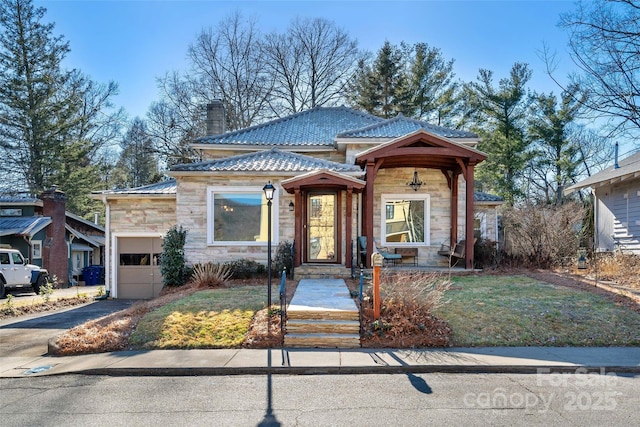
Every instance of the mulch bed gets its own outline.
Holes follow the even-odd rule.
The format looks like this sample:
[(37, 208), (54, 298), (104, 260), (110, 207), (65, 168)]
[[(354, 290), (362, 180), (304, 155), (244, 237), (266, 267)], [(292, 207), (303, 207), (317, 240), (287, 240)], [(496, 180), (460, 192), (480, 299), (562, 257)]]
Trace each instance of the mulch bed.
[(0, 305), (0, 319), (11, 318), (29, 314), (41, 313), (84, 304), (93, 301), (93, 297), (84, 296), (86, 297), (78, 297), (58, 299), (36, 304), (24, 306), (13, 306), (7, 303), (5, 298)]
[(544, 270), (533, 270), (525, 272), (529, 277), (555, 285), (569, 287), (593, 293), (608, 299), (618, 306), (623, 306), (639, 314), (640, 314), (640, 301), (637, 301), (625, 295), (618, 294), (614, 286), (596, 284), (595, 282), (590, 283), (584, 279), (577, 276), (572, 276), (567, 273), (560, 273)]

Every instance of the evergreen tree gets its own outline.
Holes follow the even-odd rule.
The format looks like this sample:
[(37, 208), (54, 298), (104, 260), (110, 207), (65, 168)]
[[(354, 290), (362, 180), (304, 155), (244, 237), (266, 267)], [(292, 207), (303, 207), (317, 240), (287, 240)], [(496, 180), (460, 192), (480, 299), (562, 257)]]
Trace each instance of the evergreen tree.
[(529, 138), (533, 146), (533, 154), (530, 166), (530, 183), (534, 188), (534, 192), (543, 197), (545, 203), (552, 203), (561, 204), (563, 197), (562, 191), (564, 187), (575, 179), (580, 171), (580, 167), (583, 161), (580, 141), (575, 138), (571, 129), (581, 105), (573, 95), (565, 92), (559, 105), (555, 96), (542, 94), (535, 97), (529, 122)]
[(408, 49), (406, 45), (396, 46), (386, 40), (372, 64), (368, 64), (364, 61), (360, 62), (352, 89), (351, 99), (354, 106), (375, 115), (385, 118), (393, 118), (399, 113), (409, 116), (413, 115), (414, 109), (411, 102), (411, 94), (410, 79), (405, 66)]
[(459, 103), (458, 84), (454, 80), (455, 75), (453, 68), (454, 60), (446, 61), (439, 49), (431, 47), (425, 43), (418, 43), (413, 47), (414, 55), (411, 61), (410, 72), (410, 88), (412, 96), (412, 102), (414, 109), (413, 117), (438, 125), (450, 127), (454, 127), (453, 118)]
[(477, 168), (478, 189), (490, 191), (504, 197), (508, 203), (512, 204), (523, 195), (522, 176), (531, 155), (525, 135), (530, 99), (526, 86), (532, 75), (527, 64), (515, 63), (512, 67), (509, 77), (500, 80), (497, 87), (494, 86), (492, 71), (481, 69), (476, 82), (466, 84), (464, 97), (467, 103), (467, 118), (471, 119), (482, 140), (478, 148), (488, 154), (488, 159)]
[(45, 24), (41, 22), (46, 10), (42, 8), (34, 8), (30, 0), (1, 0), (0, 5), (0, 77), (0, 142), (7, 169), (16, 173), (22, 187), (36, 194), (54, 184), (55, 173), (62, 167), (60, 153), (66, 149), (64, 137), (74, 124), (74, 114), (81, 100), (76, 94), (65, 91), (65, 87), (71, 80), (71, 73), (61, 71), (61, 62), (69, 51), (68, 43), (60, 36), (53, 36), (53, 24)]
[(30, 0), (0, 0), (0, 154), (3, 160), (2, 186), (12, 190), (25, 190), (37, 194), (55, 184), (67, 194), (67, 209), (81, 215), (94, 213), (99, 202), (89, 200), (88, 193), (100, 187), (92, 162), (102, 147), (112, 139), (118, 127), (121, 112), (110, 114), (105, 110), (111, 107), (110, 98), (117, 93), (117, 85), (111, 83), (106, 86), (97, 85), (77, 70), (65, 71), (60, 65), (69, 51), (69, 45), (64, 38), (53, 34), (54, 24), (42, 22), (46, 12), (45, 8), (35, 8)]
[(149, 184), (160, 180), (161, 176), (159, 175), (157, 161), (154, 154), (152, 140), (147, 134), (145, 128), (145, 123), (139, 118), (135, 118), (121, 143), (122, 151), (116, 167), (119, 171), (115, 178), (116, 186), (127, 187), (137, 187)]

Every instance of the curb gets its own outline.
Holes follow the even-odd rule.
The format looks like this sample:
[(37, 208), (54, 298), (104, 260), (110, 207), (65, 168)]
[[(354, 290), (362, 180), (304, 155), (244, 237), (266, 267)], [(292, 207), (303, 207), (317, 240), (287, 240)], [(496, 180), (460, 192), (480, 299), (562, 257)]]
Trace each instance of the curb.
[(578, 369), (584, 374), (602, 374), (603, 368), (607, 373), (618, 374), (640, 374), (640, 366), (577, 366), (555, 365), (539, 366), (521, 365), (495, 365), (491, 366), (483, 365), (424, 365), (420, 366), (340, 367), (250, 367), (224, 368), (219, 367), (205, 368), (165, 368), (93, 368), (72, 372), (50, 373), (46, 375), (66, 375), (70, 374), (110, 376), (116, 377), (153, 376), (229, 376), (252, 375), (348, 375), (405, 374), (443, 373), (456, 374), (466, 373), (475, 374), (575, 374)]

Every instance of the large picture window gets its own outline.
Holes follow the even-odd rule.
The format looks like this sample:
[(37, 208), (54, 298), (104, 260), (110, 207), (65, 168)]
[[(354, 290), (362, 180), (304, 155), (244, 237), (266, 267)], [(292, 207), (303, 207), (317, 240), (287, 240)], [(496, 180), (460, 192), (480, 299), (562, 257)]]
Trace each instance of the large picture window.
[(391, 244), (395, 245), (410, 244), (424, 244), (428, 245), (430, 242), (429, 221), (430, 213), (429, 195), (392, 195), (383, 195), (382, 200), (382, 223), (381, 228), (382, 230), (383, 244)]
[[(267, 226), (267, 202), (261, 187), (210, 187), (208, 193), (208, 244), (212, 245), (221, 244), (255, 244), (259, 245), (266, 244), (268, 231)], [(274, 226), (277, 222), (278, 199), (276, 190), (272, 204), (272, 243), (276, 242), (277, 231)]]

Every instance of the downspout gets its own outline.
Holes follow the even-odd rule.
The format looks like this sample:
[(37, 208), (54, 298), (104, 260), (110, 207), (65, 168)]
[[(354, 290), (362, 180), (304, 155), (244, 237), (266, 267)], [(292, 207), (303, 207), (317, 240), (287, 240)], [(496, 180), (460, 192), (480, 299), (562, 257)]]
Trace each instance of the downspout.
[(110, 215), (110, 206), (107, 200), (106, 195), (103, 195), (102, 200), (105, 206), (105, 287), (107, 296), (111, 294), (112, 297), (117, 297), (112, 291), (114, 287), (112, 286), (111, 282), (113, 262), (112, 261), (111, 250)]

